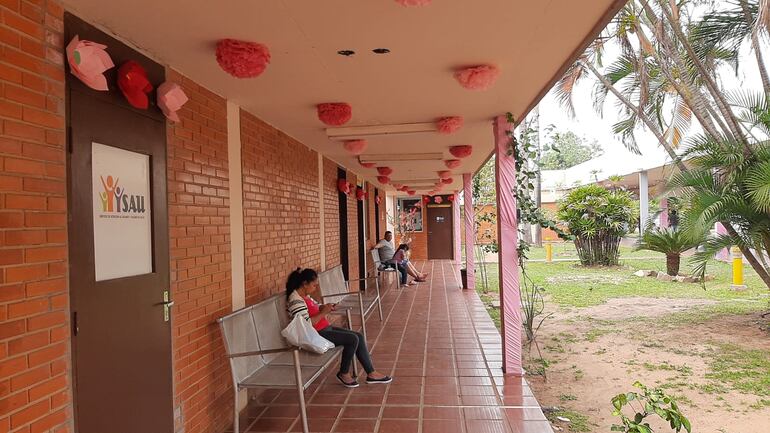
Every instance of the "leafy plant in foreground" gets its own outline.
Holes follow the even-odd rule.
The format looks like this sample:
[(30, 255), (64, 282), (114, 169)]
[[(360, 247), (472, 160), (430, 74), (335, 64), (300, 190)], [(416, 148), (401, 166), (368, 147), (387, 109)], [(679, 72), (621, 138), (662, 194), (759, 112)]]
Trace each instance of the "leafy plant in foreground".
[[(646, 420), (649, 416), (656, 415), (668, 423), (673, 431), (679, 432), (683, 429), (690, 433), (691, 429), (690, 421), (681, 413), (674, 399), (659, 388), (649, 388), (637, 381), (632, 385), (642, 392), (631, 392), (619, 394), (610, 399), (614, 408), (613, 415), (621, 418), (621, 424), (613, 424), (611, 431), (627, 433), (653, 433), (653, 429)], [(627, 416), (622, 410), (627, 406), (635, 412), (632, 417)]]

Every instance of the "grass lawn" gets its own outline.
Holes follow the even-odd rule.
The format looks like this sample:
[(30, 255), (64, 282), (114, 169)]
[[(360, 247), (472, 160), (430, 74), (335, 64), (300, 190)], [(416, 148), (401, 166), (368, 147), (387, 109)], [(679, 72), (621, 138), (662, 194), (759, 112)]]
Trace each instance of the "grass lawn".
[[(756, 312), (770, 310), (770, 292), (749, 266), (744, 266), (745, 292), (731, 289), (731, 264), (713, 261), (706, 272), (714, 278), (704, 284), (671, 282), (632, 275), (639, 269), (665, 271), (664, 254), (621, 247), (621, 266), (611, 267), (583, 267), (576, 261), (544, 263), (545, 250), (533, 247), (526, 268), (528, 277), (543, 290), (548, 316), (538, 334), (539, 350), (525, 350), (525, 366), (536, 396), (543, 406), (556, 408), (548, 413), (548, 419), (567, 432), (605, 432), (614, 421), (608, 401), (612, 395), (629, 390), (636, 379), (652, 387), (659, 387), (675, 398), (693, 423), (693, 431), (728, 433), (766, 433), (770, 414), (770, 323)], [(491, 304), (499, 298), (498, 265), (486, 264), (487, 287), (482, 269), (477, 269), (476, 288), (498, 328), (500, 311)], [(572, 244), (556, 244), (553, 258), (577, 258)], [(690, 272), (688, 260), (683, 257), (681, 274)]]

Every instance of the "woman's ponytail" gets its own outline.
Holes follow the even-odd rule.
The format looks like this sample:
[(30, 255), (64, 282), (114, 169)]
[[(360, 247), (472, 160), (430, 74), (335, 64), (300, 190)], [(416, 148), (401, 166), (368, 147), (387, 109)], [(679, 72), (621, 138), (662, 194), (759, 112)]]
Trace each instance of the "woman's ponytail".
[(315, 281), (318, 277), (317, 271), (310, 268), (303, 269), (297, 268), (288, 276), (286, 284), (286, 295), (287, 299), (295, 291), (307, 283)]

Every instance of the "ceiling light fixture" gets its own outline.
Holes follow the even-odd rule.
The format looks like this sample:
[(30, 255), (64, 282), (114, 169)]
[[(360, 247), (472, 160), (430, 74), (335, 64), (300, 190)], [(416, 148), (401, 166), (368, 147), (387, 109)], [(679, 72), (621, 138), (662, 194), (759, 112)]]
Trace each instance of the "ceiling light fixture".
[(348, 57), (353, 56), (355, 53), (355, 51), (351, 50), (341, 50), (337, 52), (337, 54)]
[(327, 137), (333, 140), (347, 140), (357, 138), (376, 136), (407, 134), (434, 132), (438, 129), (434, 122), (425, 122), (423, 123), (416, 123), (383, 125), (357, 126), (344, 127), (326, 128)]
[(377, 48), (372, 50), (372, 52), (376, 54), (386, 54), (390, 53), (390, 50), (386, 48)]

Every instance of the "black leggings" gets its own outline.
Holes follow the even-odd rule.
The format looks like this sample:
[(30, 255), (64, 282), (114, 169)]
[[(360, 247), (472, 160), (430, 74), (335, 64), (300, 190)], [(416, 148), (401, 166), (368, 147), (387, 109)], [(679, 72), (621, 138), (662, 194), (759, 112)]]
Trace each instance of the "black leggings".
[(341, 366), (339, 372), (346, 375), (350, 370), (351, 364), (355, 355), (367, 373), (369, 374), (375, 371), (371, 361), (369, 352), (363, 335), (357, 332), (347, 329), (330, 326), (319, 331), (320, 335), (333, 343), (337, 346), (344, 346), (342, 355)]

